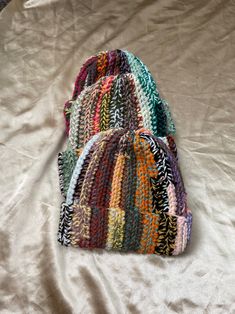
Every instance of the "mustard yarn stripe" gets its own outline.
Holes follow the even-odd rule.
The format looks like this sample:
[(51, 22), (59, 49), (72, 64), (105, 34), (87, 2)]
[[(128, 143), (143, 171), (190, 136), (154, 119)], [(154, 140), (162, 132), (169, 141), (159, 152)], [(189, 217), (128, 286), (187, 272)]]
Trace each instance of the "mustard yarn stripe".
[(96, 133), (100, 131), (99, 125), (101, 105), (103, 97), (106, 93), (108, 93), (111, 87), (112, 82), (114, 79), (114, 77), (108, 77), (104, 83), (104, 85), (102, 87), (99, 99), (97, 103), (97, 104), (94, 117), (94, 132)]
[(121, 198), (121, 192), (123, 176), (123, 173), (125, 165), (125, 156), (121, 154), (120, 154), (117, 159), (114, 171), (112, 182), (112, 191), (109, 208), (117, 208), (120, 206)]
[(100, 124), (100, 130), (103, 131), (107, 130), (109, 127), (109, 109), (108, 109), (111, 97), (110, 98), (110, 93), (106, 93), (103, 98), (101, 104)]
[(106, 246), (108, 250), (112, 248), (117, 249), (121, 249), (122, 247), (124, 236), (125, 212), (119, 208), (121, 201), (121, 191), (124, 167), (125, 167), (125, 156), (121, 154), (118, 157), (115, 166), (112, 183), (112, 191), (109, 208), (108, 223), (108, 233)]
[(124, 236), (125, 215), (125, 211), (119, 208), (109, 208), (108, 221), (108, 234), (107, 238), (106, 247), (108, 249), (121, 249), (123, 244)]

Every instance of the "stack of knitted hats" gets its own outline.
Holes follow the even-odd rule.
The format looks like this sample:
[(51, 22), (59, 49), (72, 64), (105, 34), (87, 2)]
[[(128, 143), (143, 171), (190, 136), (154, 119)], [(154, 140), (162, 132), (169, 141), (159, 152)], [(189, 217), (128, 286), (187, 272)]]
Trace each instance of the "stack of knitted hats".
[(191, 234), (192, 215), (187, 206), (185, 190), (178, 164), (176, 147), (173, 136), (175, 129), (167, 103), (160, 96), (153, 78), (145, 65), (136, 56), (126, 51), (115, 50), (100, 53), (91, 57), (84, 63), (76, 80), (72, 99), (65, 104), (64, 112), (68, 137), (66, 151), (59, 153), (58, 160), (61, 192), (65, 199), (61, 207), (58, 237), (59, 242), (64, 245), (86, 248), (100, 248), (141, 253), (152, 253), (166, 255), (177, 255), (184, 251)]

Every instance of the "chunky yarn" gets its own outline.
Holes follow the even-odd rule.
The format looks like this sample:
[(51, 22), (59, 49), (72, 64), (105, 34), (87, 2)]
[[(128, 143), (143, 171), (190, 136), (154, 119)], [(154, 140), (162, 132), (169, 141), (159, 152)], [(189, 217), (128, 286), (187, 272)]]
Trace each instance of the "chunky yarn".
[(60, 187), (64, 200), (61, 206), (58, 235), (58, 241), (63, 245), (89, 249), (100, 248), (108, 250), (129, 251), (144, 254), (177, 255), (184, 251), (190, 239), (192, 223), (192, 214), (187, 205), (187, 196), (178, 163), (177, 149), (174, 138), (175, 129), (167, 102), (160, 97), (156, 84), (150, 72), (140, 59), (129, 52), (116, 49), (99, 53), (87, 60), (82, 67), (76, 79), (72, 99), (65, 104), (64, 111), (68, 138), (66, 150), (58, 154), (58, 163)]
[[(160, 133), (164, 133), (164, 126), (162, 130), (162, 124), (156, 125), (160, 121), (156, 119), (153, 102), (146, 97), (145, 90), (133, 73), (114, 75), (101, 77), (97, 82), (83, 90), (76, 100), (74, 100), (70, 109), (70, 125), (67, 150), (59, 156), (61, 187), (63, 191), (67, 190), (68, 183), (71, 177), (74, 166), (74, 162), (78, 157), (76, 152), (83, 147), (91, 137), (98, 132), (107, 130), (111, 128), (123, 128), (136, 130), (142, 127), (148, 129), (156, 136)], [(163, 112), (164, 116), (167, 117), (167, 113)], [(149, 97), (153, 94), (149, 93)], [(64, 186), (63, 184), (64, 177)]]
[(176, 156), (162, 140), (152, 135), (150, 131), (141, 128), (137, 131), (120, 128), (101, 132), (93, 136), (84, 147), (83, 151), (78, 159), (69, 185), (66, 199), (61, 208), (60, 225), (58, 235), (59, 242), (64, 245), (87, 248), (98, 248), (113, 249), (123, 251), (134, 251), (138, 253), (150, 253), (168, 255), (177, 255), (183, 251), (190, 237), (192, 218), (191, 211), (187, 208), (186, 195)]
[(76, 100), (83, 90), (97, 82), (101, 78), (107, 76), (112, 76), (130, 73), (133, 73), (135, 78), (136, 86), (141, 88), (147, 101), (152, 108), (156, 122), (153, 128), (154, 134), (161, 137), (175, 133), (175, 127), (171, 117), (167, 102), (160, 97), (156, 84), (149, 70), (140, 59), (129, 52), (120, 50), (105, 51), (101, 52), (95, 56), (90, 57), (83, 65), (76, 79), (72, 99), (66, 102), (64, 109), (65, 121), (66, 121), (67, 133), (69, 133), (70, 123), (70, 118), (73, 102)]

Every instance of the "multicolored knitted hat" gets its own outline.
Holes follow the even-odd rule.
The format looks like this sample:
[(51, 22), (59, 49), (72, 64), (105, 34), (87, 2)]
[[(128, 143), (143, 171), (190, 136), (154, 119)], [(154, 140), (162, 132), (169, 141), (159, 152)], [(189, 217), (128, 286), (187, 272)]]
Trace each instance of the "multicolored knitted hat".
[[(137, 129), (141, 127), (144, 127), (150, 130), (153, 134), (157, 136), (164, 133), (167, 127), (166, 123), (167, 123), (166, 119), (160, 120), (156, 119), (154, 112), (153, 103), (149, 102), (142, 87), (139, 83), (134, 74), (122, 74), (124, 75), (110, 76), (103, 77), (94, 84), (84, 90), (78, 98), (78, 99), (73, 102), (70, 118), (70, 128), (69, 139), (73, 148), (76, 149), (84, 146), (91, 136), (101, 131), (104, 131), (110, 128), (120, 128)], [(161, 113), (166, 117), (166, 112)]]
[(161, 98), (157, 89), (156, 84), (152, 76), (147, 67), (143, 64), (141, 60), (129, 52), (118, 50), (110, 50), (112, 51), (101, 52), (95, 56), (89, 58), (82, 67), (80, 72), (76, 80), (72, 98), (72, 100), (66, 102), (64, 110), (65, 117), (67, 128), (67, 132), (69, 132), (71, 110), (74, 102), (83, 90), (92, 85), (104, 76), (113, 76), (128, 73), (133, 73), (135, 77), (135, 84), (143, 90), (143, 94), (145, 98), (149, 103), (152, 109), (152, 113), (156, 120), (156, 124), (153, 129), (154, 134), (161, 137), (176, 133), (175, 132), (175, 127), (171, 117), (167, 102)]
[[(65, 194), (77, 159), (77, 151), (84, 146), (91, 137), (98, 132), (107, 130), (111, 128), (123, 128), (136, 130), (142, 127), (150, 130), (154, 135), (163, 134), (167, 128), (166, 123), (166, 119), (158, 120), (155, 116), (153, 105), (147, 98), (143, 89), (135, 75), (130, 73), (113, 76), (113, 75), (100, 78), (96, 83), (84, 89), (77, 99), (72, 103), (70, 118), (70, 127), (67, 150), (59, 155), (60, 174), (61, 188)], [(168, 113), (162, 113), (166, 118)]]
[(169, 255), (177, 255), (183, 252), (190, 238), (191, 233), (192, 215), (187, 206), (185, 191), (177, 160), (177, 156), (173, 139), (166, 142), (152, 135), (150, 131), (143, 129), (137, 131), (122, 129), (112, 129), (95, 134), (84, 147), (76, 163), (67, 193), (66, 200), (61, 207), (60, 221), (58, 235), (58, 240), (62, 245), (86, 248), (101, 248), (110, 250), (131, 251), (142, 253)]

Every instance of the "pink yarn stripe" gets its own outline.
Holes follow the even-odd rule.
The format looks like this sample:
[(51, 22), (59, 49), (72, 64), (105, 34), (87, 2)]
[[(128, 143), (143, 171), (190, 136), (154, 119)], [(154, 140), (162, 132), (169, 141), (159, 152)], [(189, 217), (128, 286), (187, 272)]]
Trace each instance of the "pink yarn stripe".
[(169, 209), (168, 213), (172, 215), (176, 214), (177, 204), (177, 202), (175, 192), (175, 188), (173, 184), (171, 182), (167, 188), (167, 191), (169, 203)]
[(181, 253), (183, 251), (184, 241), (183, 239), (184, 235), (184, 226), (186, 225), (185, 222), (185, 218), (183, 217), (178, 217), (177, 220), (177, 235), (175, 241), (175, 248), (173, 252), (173, 255), (177, 255)]

